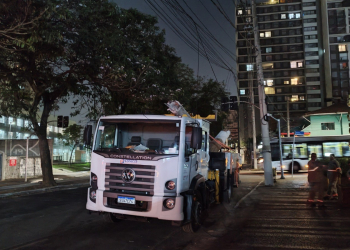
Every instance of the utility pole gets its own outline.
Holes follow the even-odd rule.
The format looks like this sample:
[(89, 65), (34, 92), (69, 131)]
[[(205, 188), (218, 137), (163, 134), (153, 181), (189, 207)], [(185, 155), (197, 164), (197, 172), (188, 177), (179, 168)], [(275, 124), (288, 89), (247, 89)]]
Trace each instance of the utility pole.
[(289, 96), (287, 99), (287, 137), (290, 137), (290, 121), (289, 106)]
[[(253, 145), (253, 168), (256, 169), (257, 169), (257, 165), (256, 148), (256, 129), (255, 116), (254, 97), (253, 83), (254, 73), (253, 73), (254, 68), (253, 66), (253, 70), (248, 73), (249, 81), (250, 100), (251, 106), (250, 104), (251, 110), (252, 127)], [(248, 63), (250, 63), (251, 65), (255, 65), (253, 64), (252, 55), (252, 48), (251, 45), (248, 49)]]
[(257, 21), (256, 8), (255, 0), (252, 0), (252, 11), (253, 23), (254, 37), (256, 56), (257, 75), (258, 85), (259, 101), (260, 113), (261, 131), (262, 135), (263, 149), (262, 147), (264, 162), (264, 168), (265, 186), (273, 186), (274, 183), (273, 178), (271, 156), (271, 148), (270, 143), (268, 122), (267, 109), (265, 101), (264, 82), (262, 67), (262, 60), (260, 46), (259, 41), (259, 37)]

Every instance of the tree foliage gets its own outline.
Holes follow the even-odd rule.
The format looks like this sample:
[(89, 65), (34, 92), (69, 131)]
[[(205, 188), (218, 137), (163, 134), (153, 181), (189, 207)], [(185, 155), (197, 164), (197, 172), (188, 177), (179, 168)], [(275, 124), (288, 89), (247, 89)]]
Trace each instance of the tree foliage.
[(141, 113), (148, 111), (159, 114), (166, 112), (165, 102), (172, 99), (178, 100), (189, 110), (204, 112), (210, 112), (215, 108), (224, 92), (222, 84), (217, 84), (214, 80), (195, 79), (193, 72), (188, 66), (183, 64), (173, 48), (165, 44), (164, 31), (160, 30), (155, 17), (141, 13), (134, 9), (127, 10), (121, 9), (107, 0), (72, 0), (68, 1), (58, 0), (6, 0), (1, 3), (0, 14), (0, 113), (6, 116), (15, 116), (30, 120), (39, 142), (44, 185), (54, 185), (50, 155), (47, 139), (47, 129), (49, 113), (58, 108), (58, 103), (66, 101), (73, 96), (77, 97), (74, 103), (77, 108), (73, 113), (78, 114), (83, 106), (88, 108), (90, 117), (97, 118), (100, 114)]
[[(46, 136), (47, 119), (51, 111), (55, 109), (58, 102), (66, 101), (70, 95), (93, 95), (95, 90), (103, 91), (103, 88), (112, 91), (130, 90), (139, 84), (146, 78), (156, 74), (156, 65), (150, 60), (137, 58), (135, 51), (141, 48), (136, 48), (130, 52), (125, 46), (130, 42), (123, 34), (122, 26), (125, 15), (119, 8), (105, 0), (76, 0), (71, 1), (49, 0), (34, 0), (18, 13), (10, 1), (4, 2), (3, 6), (10, 14), (1, 16), (0, 24), (5, 23), (10, 26), (11, 19), (7, 16), (23, 15), (21, 20), (33, 20), (32, 25), (26, 27), (26, 33), (12, 33), (13, 39), (9, 40), (8, 36), (0, 33), (0, 42), (3, 46), (0, 51), (0, 111), (7, 116), (19, 116), (31, 121), (34, 131), (39, 139), (43, 177), (43, 184), (48, 185), (55, 185)], [(12, 19), (14, 27), (18, 19)], [(144, 40), (149, 46), (150, 41)]]
[(69, 146), (71, 150), (71, 152), (69, 160), (69, 165), (71, 165), (72, 157), (74, 150), (82, 141), (82, 130), (84, 128), (80, 125), (76, 124), (72, 124), (65, 129), (63, 133), (58, 135), (58, 138), (62, 140), (65, 146)]

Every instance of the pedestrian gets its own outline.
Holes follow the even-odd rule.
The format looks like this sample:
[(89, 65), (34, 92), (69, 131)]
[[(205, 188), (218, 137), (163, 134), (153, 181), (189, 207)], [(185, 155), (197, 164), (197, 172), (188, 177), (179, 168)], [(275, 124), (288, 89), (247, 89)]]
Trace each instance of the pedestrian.
[(327, 171), (328, 184), (327, 193), (324, 199), (327, 199), (338, 200), (337, 183), (338, 183), (339, 175), (341, 175), (341, 170), (339, 162), (336, 160), (334, 154), (331, 154), (330, 156), (330, 160), (328, 164)]
[[(323, 202), (324, 189), (324, 185), (323, 184), (325, 180), (324, 172), (324, 168), (325, 168), (318, 160), (317, 162), (317, 157), (316, 153), (312, 153), (311, 155), (311, 159), (308, 163), (308, 180), (310, 188), (309, 192), (309, 196), (307, 202), (310, 203), (311, 207), (315, 207), (317, 203), (319, 208), (324, 208), (325, 206)], [(315, 201), (315, 197), (317, 192), (318, 194), (318, 198), (316, 202)]]
[(239, 158), (237, 158), (236, 161), (236, 166), (234, 176), (234, 184), (237, 188), (238, 187), (239, 181), (239, 173), (240, 167), (241, 167), (239, 162)]

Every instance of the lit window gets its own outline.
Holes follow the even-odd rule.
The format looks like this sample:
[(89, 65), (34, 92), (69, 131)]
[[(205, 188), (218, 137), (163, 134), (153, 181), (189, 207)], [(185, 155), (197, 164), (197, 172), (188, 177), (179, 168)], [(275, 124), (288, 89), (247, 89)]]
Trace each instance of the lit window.
[(245, 89), (241, 89), (240, 91), (240, 95), (245, 95), (246, 94), (246, 90)]
[(305, 100), (305, 96), (299, 96), (299, 100)]
[(299, 97), (298, 99), (298, 95), (292, 95), (291, 99), (292, 103), (294, 101), (298, 101)]
[(289, 81), (284, 81), (284, 84), (289, 85)]
[(292, 79), (291, 80), (291, 85), (297, 85), (298, 83), (298, 79), (296, 78)]
[(246, 12), (247, 15), (251, 15), (251, 9), (247, 9)]
[(265, 31), (265, 37), (271, 37), (271, 31), (267, 31), (266, 33)]
[(272, 48), (271, 47), (267, 47), (266, 49), (266, 53), (271, 53), (272, 52)]
[(2, 116), (0, 118), (0, 123), (5, 123), (5, 118), (6, 117)]
[(264, 88), (265, 90), (265, 94), (271, 95), (269, 94), (275, 94), (275, 88), (273, 87), (266, 87)]
[(303, 63), (302, 62), (298, 62), (297, 65), (298, 68), (302, 68), (303, 67)]
[(265, 37), (265, 33), (263, 31), (261, 34), (260, 32), (260, 37)]
[(8, 120), (8, 124), (11, 124), (12, 126), (13, 122), (13, 117), (9, 117)]
[(243, 10), (241, 9), (239, 9), (237, 13), (237, 15), (243, 15)]
[(347, 45), (345, 44), (339, 44), (338, 46), (339, 52), (343, 52), (347, 51)]
[(273, 80), (267, 80), (267, 86), (273, 86)]
[(286, 19), (286, 14), (281, 14), (281, 19)]
[(246, 66), (246, 70), (249, 71), (253, 71), (253, 65), (251, 64), (247, 64)]
[(297, 66), (297, 62), (293, 61), (290, 63), (290, 67), (292, 68), (296, 68)]
[(289, 19), (293, 19), (295, 17), (294, 13), (289, 13), (291, 14), (288, 14)]
[(23, 119), (17, 118), (17, 126), (22, 127), (23, 127)]
[(24, 127), (28, 128), (29, 126), (29, 122), (30, 121), (26, 120), (24, 122)]
[(295, 13), (295, 18), (301, 18), (301, 14), (299, 13)]

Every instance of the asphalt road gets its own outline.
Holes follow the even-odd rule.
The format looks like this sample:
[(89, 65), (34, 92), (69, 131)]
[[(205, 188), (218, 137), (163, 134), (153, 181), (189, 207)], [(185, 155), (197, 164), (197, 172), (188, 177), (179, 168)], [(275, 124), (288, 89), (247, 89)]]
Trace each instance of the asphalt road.
[(187, 234), (178, 227), (171, 226), (170, 222), (154, 220), (148, 223), (132, 221), (122, 221), (116, 224), (109, 224), (103, 220), (103, 217), (96, 214), (89, 215), (85, 209), (86, 195), (86, 189), (83, 188), (0, 200), (0, 249), (133, 249), (350, 249), (350, 210), (338, 210), (333, 204), (324, 211), (306, 207), (305, 203), (307, 192), (303, 190), (270, 188), (263, 185), (263, 175), (241, 175), (242, 184), (234, 190), (234, 200), (229, 204), (216, 205), (210, 210), (210, 214), (201, 230), (195, 234)]

